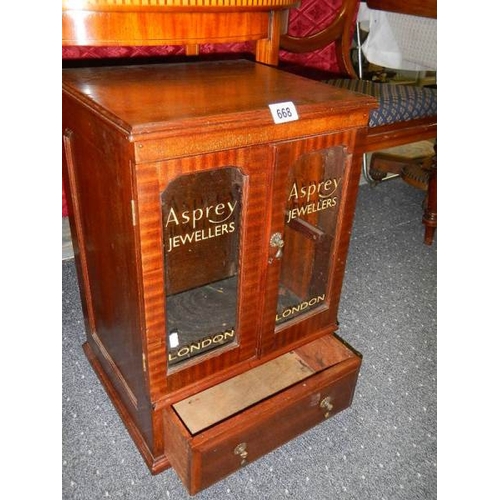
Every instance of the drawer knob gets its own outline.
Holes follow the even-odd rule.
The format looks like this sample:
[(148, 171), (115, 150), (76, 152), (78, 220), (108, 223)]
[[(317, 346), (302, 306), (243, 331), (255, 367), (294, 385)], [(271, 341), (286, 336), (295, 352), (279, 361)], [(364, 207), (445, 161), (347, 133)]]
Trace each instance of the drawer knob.
[(332, 411), (333, 407), (332, 403), (332, 399), (330, 396), (326, 396), (320, 403), (320, 408), (327, 411), (324, 413), (324, 417), (327, 418), (330, 416), (330, 412)]
[(248, 455), (248, 453), (246, 449), (247, 445), (247, 444), (243, 442), (237, 445), (234, 450), (234, 454), (240, 457), (241, 459), (240, 465), (242, 466), (246, 464), (247, 463), (246, 459)]

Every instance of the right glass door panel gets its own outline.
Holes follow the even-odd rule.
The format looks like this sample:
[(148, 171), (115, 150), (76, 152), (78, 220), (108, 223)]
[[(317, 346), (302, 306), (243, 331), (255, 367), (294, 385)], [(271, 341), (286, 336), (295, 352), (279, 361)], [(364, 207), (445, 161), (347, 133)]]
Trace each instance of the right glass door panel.
[(285, 222), (283, 235), (275, 233), (271, 239), (271, 245), (277, 248), (276, 258), (281, 258), (281, 265), (276, 316), (276, 326), (285, 324), (327, 304), (330, 270), (342, 188), (343, 173), (346, 162), (346, 155), (344, 147), (339, 146), (300, 155), (290, 167), (286, 190), (287, 196), (284, 214)]

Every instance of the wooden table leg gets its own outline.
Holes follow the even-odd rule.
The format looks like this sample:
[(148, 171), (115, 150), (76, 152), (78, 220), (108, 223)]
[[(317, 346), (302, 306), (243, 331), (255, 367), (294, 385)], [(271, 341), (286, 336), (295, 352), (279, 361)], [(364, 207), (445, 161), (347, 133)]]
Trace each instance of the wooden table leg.
[(432, 244), (437, 226), (437, 146), (436, 148), (436, 155), (434, 156), (430, 174), (427, 194), (422, 222), (425, 226), (424, 243), (428, 245)]

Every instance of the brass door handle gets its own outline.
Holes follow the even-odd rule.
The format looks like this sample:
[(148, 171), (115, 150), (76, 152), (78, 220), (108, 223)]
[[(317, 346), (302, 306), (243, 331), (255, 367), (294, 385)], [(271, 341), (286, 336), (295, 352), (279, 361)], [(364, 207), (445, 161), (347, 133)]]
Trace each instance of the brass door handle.
[(275, 256), (276, 260), (281, 258), (283, 254), (283, 250), (282, 250), (285, 243), (283, 239), (282, 234), (278, 232), (275, 232), (271, 237), (270, 242), (270, 246), (274, 248), (278, 248), (278, 249)]

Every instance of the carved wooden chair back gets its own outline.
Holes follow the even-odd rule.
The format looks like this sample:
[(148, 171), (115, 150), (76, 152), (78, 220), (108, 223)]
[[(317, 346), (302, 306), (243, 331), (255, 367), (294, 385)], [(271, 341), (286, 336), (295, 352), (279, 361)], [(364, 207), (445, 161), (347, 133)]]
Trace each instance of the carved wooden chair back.
[[(395, 85), (391, 83), (382, 83), (359, 79), (352, 63), (352, 55), (353, 28), (358, 11), (359, 0), (343, 0), (336, 17), (323, 30), (308, 36), (281, 35), (280, 48), (285, 51), (293, 53), (305, 53), (320, 49), (331, 43), (335, 44), (339, 74), (329, 76), (313, 71), (308, 75), (307, 70), (294, 68), (289, 70), (318, 79), (319, 78), (332, 85), (372, 95), (379, 100), (379, 108), (372, 111), (364, 140), (358, 145), (364, 154), (420, 141), (437, 138), (437, 90), (414, 85)], [(437, 161), (435, 156), (429, 164), (424, 212), (422, 221), (425, 226), (424, 243), (431, 245), (437, 225)], [(437, 18), (436, 0), (367, 0), (370, 8), (406, 14)]]

